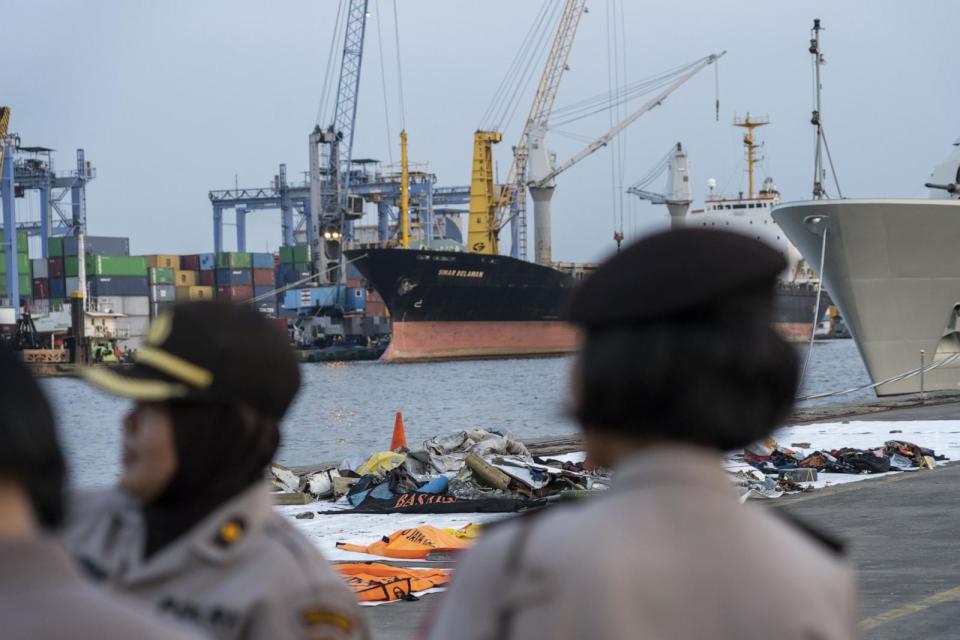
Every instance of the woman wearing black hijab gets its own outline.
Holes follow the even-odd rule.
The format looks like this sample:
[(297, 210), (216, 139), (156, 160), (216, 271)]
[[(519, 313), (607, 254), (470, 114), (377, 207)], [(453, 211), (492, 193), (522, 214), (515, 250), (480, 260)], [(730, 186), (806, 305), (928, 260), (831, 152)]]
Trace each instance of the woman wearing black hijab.
[(114, 589), (147, 602), (161, 613), (194, 624), (210, 637), (226, 639), (293, 638), (367, 638), (367, 633), (353, 596), (316, 548), (275, 511), (263, 475), (280, 442), (279, 423), (300, 387), (299, 368), (284, 335), (252, 308), (228, 303), (202, 302), (179, 305), (155, 320), (132, 368), (122, 370), (90, 369), (85, 377), (101, 389), (136, 401), (123, 423), (123, 469), (118, 488), (80, 498), (70, 522), (68, 544), (89, 573)]

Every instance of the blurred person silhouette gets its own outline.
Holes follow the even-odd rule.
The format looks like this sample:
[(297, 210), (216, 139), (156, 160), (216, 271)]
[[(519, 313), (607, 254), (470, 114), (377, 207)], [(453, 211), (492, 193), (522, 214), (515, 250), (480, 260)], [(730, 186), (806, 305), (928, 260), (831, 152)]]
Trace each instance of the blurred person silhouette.
[(856, 638), (856, 586), (839, 544), (776, 510), (740, 504), (737, 490), (722, 465), (721, 454), (766, 438), (789, 413), (798, 387), (798, 355), (772, 328), (775, 279), (788, 265), (776, 250), (745, 236), (705, 229), (685, 229), (648, 236), (607, 260), (575, 291), (567, 317), (581, 329), (582, 342), (572, 375), (573, 412), (580, 424), (588, 460), (614, 470), (611, 490), (575, 505), (548, 508), (492, 528), (464, 557), (433, 621), (430, 639), (582, 638), (840, 640)]
[(368, 638), (367, 630), (353, 595), (311, 542), (275, 511), (264, 475), (280, 443), (279, 424), (300, 386), (299, 366), (284, 334), (249, 305), (209, 301), (178, 304), (152, 321), (143, 346), (134, 353), (132, 366), (125, 369), (87, 369), (86, 379), (107, 392), (136, 401), (123, 423), (122, 474), (116, 489), (89, 493), (75, 501), (68, 520), (67, 545), (92, 576), (114, 590), (137, 598), (164, 615), (190, 623), (210, 637), (222, 639)]
[(58, 638), (140, 639), (145, 640), (200, 638), (170, 623), (162, 622), (143, 607), (108, 594), (90, 584), (81, 574), (56, 538), (56, 533), (63, 521), (66, 471), (50, 407), (40, 387), (26, 367), (8, 348), (0, 347), (0, 505), (0, 636), (6, 640), (40, 640)]

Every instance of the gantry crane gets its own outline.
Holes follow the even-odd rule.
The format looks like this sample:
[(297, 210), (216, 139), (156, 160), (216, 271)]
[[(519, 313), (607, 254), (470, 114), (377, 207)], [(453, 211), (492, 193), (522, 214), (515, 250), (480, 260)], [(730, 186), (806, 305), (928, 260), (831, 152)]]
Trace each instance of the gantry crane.
[(537, 253), (536, 260), (538, 264), (548, 265), (552, 264), (552, 252), (550, 232), (550, 204), (554, 188), (554, 178), (601, 148), (641, 116), (661, 104), (667, 97), (704, 68), (714, 63), (727, 52), (712, 54), (691, 65), (662, 91), (568, 160), (558, 166), (554, 166), (552, 157), (539, 138), (530, 136), (529, 165), (529, 179), (527, 183), (534, 201), (534, 214), (535, 224), (539, 221), (540, 227), (537, 239)]
[(512, 230), (511, 253), (514, 257), (526, 258), (526, 200), (528, 141), (531, 135), (543, 136), (555, 101), (561, 78), (568, 67), (568, 59), (581, 17), (586, 9), (586, 0), (566, 0), (545, 66), (519, 142), (514, 148), (513, 161), (505, 184), (500, 187), (494, 184), (494, 173), (492, 145), (500, 141), (503, 135), (494, 131), (476, 131), (474, 141), (473, 163), (467, 247), (470, 251), (488, 254), (499, 254), (499, 232), (509, 221)]
[[(686, 215), (692, 201), (688, 161), (687, 155), (679, 141), (675, 146), (642, 178), (627, 189), (627, 193), (634, 195), (653, 204), (662, 204), (667, 206), (670, 217), (672, 229), (677, 229), (685, 226)], [(668, 171), (666, 192), (662, 194), (646, 190), (647, 186), (656, 180), (664, 171)]]

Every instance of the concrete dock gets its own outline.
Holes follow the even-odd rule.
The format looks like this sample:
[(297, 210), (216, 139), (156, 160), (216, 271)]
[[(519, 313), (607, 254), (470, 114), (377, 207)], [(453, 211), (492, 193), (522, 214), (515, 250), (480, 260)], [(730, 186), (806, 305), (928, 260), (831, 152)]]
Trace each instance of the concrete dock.
[[(955, 552), (957, 533), (960, 529), (960, 460), (927, 472), (896, 475), (824, 489), (812, 494), (800, 495), (763, 503), (763, 508), (784, 509), (847, 543), (848, 557), (857, 572), (861, 596), (861, 627), (865, 640), (890, 640), (915, 636), (929, 639), (957, 637), (957, 612), (960, 608), (960, 556)], [(819, 421), (854, 420), (960, 420), (960, 406), (955, 395), (949, 399), (933, 399), (922, 405), (909, 400), (881, 401), (885, 408), (859, 412), (843, 409), (818, 408)], [(364, 609), (377, 638), (398, 639), (412, 638), (444, 594), (432, 594), (416, 602), (402, 602)]]

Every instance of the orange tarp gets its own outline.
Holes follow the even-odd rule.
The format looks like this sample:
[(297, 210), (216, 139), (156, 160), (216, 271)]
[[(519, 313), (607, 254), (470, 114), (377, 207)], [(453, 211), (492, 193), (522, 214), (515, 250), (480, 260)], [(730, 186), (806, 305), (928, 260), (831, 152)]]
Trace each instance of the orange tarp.
[(381, 563), (343, 563), (335, 565), (336, 570), (341, 574), (359, 601), (392, 601), (409, 598), (412, 593), (418, 592), (445, 585), (451, 576), (449, 570), (437, 569), (416, 569), (395, 567)]
[(424, 525), (419, 527), (397, 531), (389, 536), (384, 536), (381, 540), (365, 546), (342, 542), (336, 542), (337, 548), (346, 551), (365, 553), (400, 559), (425, 559), (429, 553), (458, 551), (469, 547), (472, 541), (458, 536), (448, 530), (439, 529), (430, 525)]

